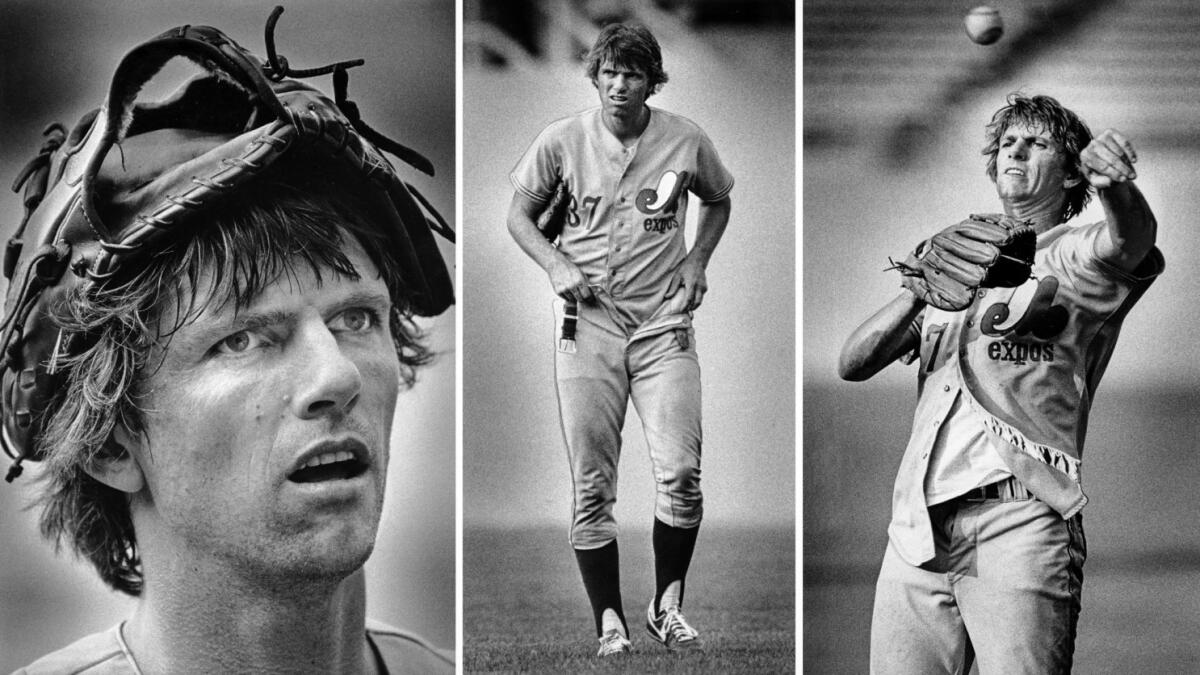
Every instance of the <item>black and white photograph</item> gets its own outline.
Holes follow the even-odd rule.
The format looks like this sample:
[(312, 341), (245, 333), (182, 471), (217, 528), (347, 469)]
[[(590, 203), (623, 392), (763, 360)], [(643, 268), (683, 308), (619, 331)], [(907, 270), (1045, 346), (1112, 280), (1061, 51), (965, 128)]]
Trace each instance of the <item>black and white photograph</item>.
[(1192, 673), (1200, 662), (1195, 636), (1200, 630), (1200, 536), (1189, 500), (1196, 477), (1197, 348), (1182, 303), (1195, 294), (1195, 279), (1180, 268), (1200, 242), (1188, 222), (1199, 206), (1194, 195), (1200, 18), (1191, 4), (1039, 0), (874, 2), (805, 0), (802, 19), (803, 307), (802, 425), (803, 671), (823, 673)]
[(463, 672), (577, 672), (599, 668), (633, 672), (791, 672), (795, 663), (795, 245), (795, 14), (789, 2), (487, 2), (464, 2), (462, 147), (463, 151)]
[(0, 403), (4, 481), (0, 485), (0, 673), (455, 672), (456, 666), (456, 154), (456, 6), (447, 2), (79, 2), (54, 1), (0, 4), (0, 172), (15, 191), (0, 193), (5, 250)]

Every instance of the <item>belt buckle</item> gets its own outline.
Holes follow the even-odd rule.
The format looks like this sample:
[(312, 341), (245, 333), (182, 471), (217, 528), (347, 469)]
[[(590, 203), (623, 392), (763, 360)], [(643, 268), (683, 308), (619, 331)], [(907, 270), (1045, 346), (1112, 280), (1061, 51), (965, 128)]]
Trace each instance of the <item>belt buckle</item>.
[(998, 483), (993, 483), (977, 487), (965, 493), (963, 500), (967, 502), (975, 503), (998, 499), (1000, 495), (1000, 487)]

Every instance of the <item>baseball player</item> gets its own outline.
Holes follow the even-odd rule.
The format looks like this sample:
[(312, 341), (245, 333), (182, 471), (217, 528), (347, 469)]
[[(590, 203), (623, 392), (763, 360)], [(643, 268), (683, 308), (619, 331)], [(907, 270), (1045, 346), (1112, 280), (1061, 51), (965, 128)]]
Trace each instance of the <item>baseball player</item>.
[[(671, 651), (700, 647), (699, 636), (682, 615), (685, 576), (692, 556), (702, 513), (700, 485), (701, 425), (700, 375), (691, 318), (707, 290), (705, 268), (728, 222), (733, 181), (703, 130), (685, 118), (646, 105), (646, 100), (666, 82), (660, 47), (645, 27), (614, 24), (604, 27), (587, 57), (587, 74), (599, 94), (600, 106), (550, 124), (536, 139), (509, 175), (515, 190), (508, 218), (509, 231), (523, 250), (545, 270), (561, 302), (555, 365), (559, 408), (573, 481), (573, 520), (569, 535), (593, 611), (601, 657), (632, 651), (620, 595), (617, 527), (613, 517), (622, 428), (629, 398), (642, 418), (657, 489), (653, 533), (656, 591), (647, 608), (647, 630)], [(566, 221), (556, 247), (541, 234), (534, 221), (560, 182), (569, 196)], [(690, 192), (700, 200), (698, 229), (693, 249), (686, 250), (683, 225)]]
[[(40, 529), (91, 562), (107, 585), (139, 599), (130, 619), (35, 661), (18, 673), (455, 672), (451, 656), (413, 635), (366, 619), (363, 565), (372, 550), (382, 509), (391, 425), (398, 395), (430, 357), (412, 318), (440, 314), (454, 301), (451, 281), (432, 234), (453, 235), (378, 147), (424, 168), (429, 162), (366, 127), (346, 92), (348, 62), (313, 72), (295, 72), (274, 54), (271, 36), (280, 7), (268, 22), (269, 61), (261, 61), (219, 31), (205, 26), (180, 26), (131, 50), (118, 67), (106, 103), (71, 130), (53, 126), (39, 155), (19, 175), (28, 212), (9, 244), (4, 270), (9, 282), (0, 342), (0, 410), (4, 449), (16, 458), (9, 481), (34, 460), (45, 464)], [(204, 71), (163, 102), (138, 103), (138, 91), (163, 63), (184, 56)], [(334, 74), (334, 100), (294, 77)]]
[[(877, 585), (871, 635), (871, 670), (875, 673), (966, 673), (976, 660), (981, 673), (1067, 673), (1071, 669), (1086, 549), (1080, 512), (1086, 502), (1079, 476), (1088, 411), (1127, 313), (1164, 268), (1163, 257), (1155, 246), (1156, 220), (1135, 182), (1137, 154), (1126, 136), (1109, 128), (1095, 137), (1075, 114), (1050, 97), (1013, 95), (988, 125), (987, 169), (1006, 215), (1032, 223), (1038, 237), (1029, 280), (1013, 288), (980, 288), (967, 308), (952, 312), (927, 303), (908, 287), (852, 333), (840, 354), (839, 373), (847, 380), (865, 380), (895, 360), (919, 360), (919, 395), (910, 439), (896, 478), (888, 543)], [(1104, 209), (1105, 220), (1087, 225), (1071, 223), (1095, 192)]]

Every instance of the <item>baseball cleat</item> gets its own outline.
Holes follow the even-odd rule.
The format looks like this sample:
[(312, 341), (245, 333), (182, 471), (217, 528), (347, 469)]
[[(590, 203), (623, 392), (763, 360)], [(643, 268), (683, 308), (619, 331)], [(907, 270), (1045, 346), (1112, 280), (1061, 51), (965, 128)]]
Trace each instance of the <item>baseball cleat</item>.
[(609, 630), (605, 634), (599, 638), (600, 646), (597, 657), (606, 657), (630, 653), (633, 651), (631, 642), (617, 630)]
[(670, 651), (680, 651), (696, 649), (702, 649), (702, 644), (697, 631), (688, 624), (679, 607), (670, 607), (666, 610), (656, 615), (654, 611), (654, 605), (653, 600), (647, 610), (647, 630), (654, 639), (660, 642)]

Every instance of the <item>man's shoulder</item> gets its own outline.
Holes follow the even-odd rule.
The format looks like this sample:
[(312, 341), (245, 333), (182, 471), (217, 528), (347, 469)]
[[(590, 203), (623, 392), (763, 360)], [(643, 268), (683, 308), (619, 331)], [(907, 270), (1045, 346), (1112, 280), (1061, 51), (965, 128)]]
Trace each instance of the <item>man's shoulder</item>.
[(663, 128), (674, 134), (678, 134), (702, 136), (706, 135), (702, 128), (695, 122), (689, 118), (677, 113), (654, 107), (652, 109), (654, 116)]
[(437, 648), (422, 638), (408, 631), (402, 630), (369, 618), (366, 625), (368, 637), (390, 672), (455, 673), (454, 655), (452, 651)]
[(98, 675), (131, 675), (137, 672), (124, 650), (119, 637), (119, 627), (115, 626), (105, 631), (91, 634), (63, 648), (44, 656), (26, 667), (17, 670), (13, 675), (68, 675), (75, 674)]
[(567, 137), (573, 135), (587, 135), (590, 130), (594, 129), (599, 118), (600, 109), (596, 106), (555, 120), (544, 127), (541, 135), (545, 137)]
[(1074, 260), (1084, 259), (1093, 260), (1095, 265), (1104, 272), (1106, 276), (1125, 280), (1131, 283), (1148, 282), (1162, 273), (1165, 266), (1161, 251), (1155, 246), (1146, 255), (1138, 269), (1128, 272), (1115, 267), (1097, 257), (1095, 245), (1098, 238), (1105, 235), (1108, 227), (1108, 221), (1103, 219), (1094, 222), (1080, 223), (1072, 222), (1061, 224), (1039, 237), (1038, 249), (1047, 251), (1049, 260), (1071, 259), (1071, 251), (1075, 252)]
[(1061, 245), (1064, 241), (1068, 242), (1083, 237), (1094, 237), (1097, 233), (1107, 226), (1107, 221), (1103, 220), (1088, 222), (1084, 222), (1076, 219), (1064, 223), (1060, 223), (1038, 237), (1039, 247), (1043, 248), (1052, 245)]

